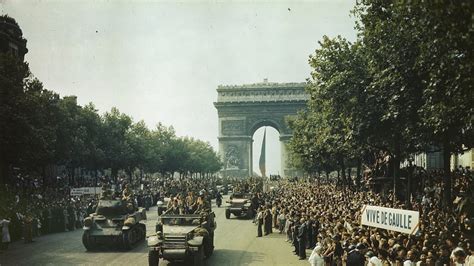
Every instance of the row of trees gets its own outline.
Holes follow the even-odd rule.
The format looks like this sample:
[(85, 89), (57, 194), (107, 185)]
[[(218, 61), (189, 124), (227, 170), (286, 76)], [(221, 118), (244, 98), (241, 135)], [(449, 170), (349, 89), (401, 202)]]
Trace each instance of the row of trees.
[(473, 83), (474, 63), (473, 53), (474, 41), (472, 18), (474, 11), (474, 1), (391, 1), (365, 0), (356, 4), (353, 13), (358, 19), (356, 26), (359, 38), (352, 43), (341, 37), (331, 38), (324, 36), (319, 48), (310, 56), (309, 63), (313, 69), (308, 88), (311, 97), (307, 109), (289, 122), (295, 134), (289, 145), (294, 157), (294, 163), (311, 173), (339, 169), (345, 180), (345, 168), (373, 162), (373, 154), (385, 153), (391, 157), (395, 186), (400, 176), (400, 163), (412, 154), (424, 152), (429, 147), (438, 147), (444, 151), (445, 189), (445, 203), (451, 202), (450, 156), (472, 147), (474, 143), (473, 125), (474, 93)]
[(119, 170), (123, 170), (131, 176), (133, 171), (137, 169), (147, 173), (155, 173), (168, 174), (177, 172), (187, 176), (194, 173), (207, 174), (217, 172), (221, 167), (220, 159), (208, 143), (190, 138), (177, 137), (172, 127), (166, 127), (159, 123), (154, 130), (149, 130), (143, 121), (134, 122), (131, 117), (114, 108), (100, 116), (92, 103), (85, 106), (79, 106), (75, 96), (60, 97), (57, 93), (44, 88), (41, 82), (31, 76), (28, 64), (9, 54), (0, 54), (0, 171), (0, 183), (7, 182), (14, 166), (25, 172), (45, 175), (45, 168), (51, 165), (65, 165), (71, 174), (79, 167), (89, 170), (111, 169), (112, 174), (115, 178)]

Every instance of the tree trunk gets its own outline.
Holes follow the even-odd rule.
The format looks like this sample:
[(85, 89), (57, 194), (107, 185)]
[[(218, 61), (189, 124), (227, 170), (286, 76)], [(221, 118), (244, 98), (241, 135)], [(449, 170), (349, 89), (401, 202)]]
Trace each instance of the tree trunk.
[(357, 189), (359, 189), (361, 181), (362, 178), (361, 173), (362, 164), (361, 159), (359, 159), (357, 160), (356, 181), (356, 185)]
[(407, 168), (407, 183), (406, 200), (405, 200), (407, 208), (410, 209), (411, 209), (411, 186), (413, 175), (413, 168), (412, 163), (410, 160), (409, 165)]
[(8, 183), (9, 179), (9, 165), (6, 161), (3, 156), (5, 156), (4, 154), (0, 154), (0, 184), (4, 184)]
[(111, 168), (111, 172), (112, 178), (116, 183), (117, 181), (118, 169), (116, 168)]
[(47, 179), (46, 175), (45, 166), (42, 167), (42, 172), (43, 182), (44, 186), (47, 186), (48, 182), (47, 184)]
[(340, 159), (341, 175), (341, 180), (342, 186), (345, 190), (346, 184), (346, 167), (344, 162), (344, 158), (342, 158)]
[(396, 137), (394, 145), (393, 162), (393, 186), (394, 200), (398, 200), (399, 189), (400, 171), (400, 153), (401, 153), (400, 149), (400, 145), (397, 137)]
[(131, 185), (133, 181), (133, 179), (132, 175), (133, 175), (131, 167), (130, 169), (129, 167), (127, 172), (129, 176), (129, 181)]
[(444, 179), (443, 200), (443, 204), (445, 208), (450, 208), (452, 204), (452, 197), (451, 193), (452, 187), (452, 182), (450, 164), (450, 160), (451, 150), (447, 141), (445, 141), (443, 147), (443, 161)]
[(393, 172), (393, 184), (394, 200), (396, 200), (400, 197), (398, 197), (399, 193), (400, 167), (400, 159), (399, 155), (394, 155), (393, 160)]

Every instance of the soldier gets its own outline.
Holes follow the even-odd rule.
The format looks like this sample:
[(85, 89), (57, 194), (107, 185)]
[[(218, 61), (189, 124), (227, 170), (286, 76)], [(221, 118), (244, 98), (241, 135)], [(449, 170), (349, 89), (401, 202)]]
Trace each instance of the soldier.
[(104, 183), (102, 186), (101, 190), (102, 190), (100, 199), (111, 199), (112, 196), (111, 189), (108, 183)]
[(197, 214), (198, 214), (204, 211), (205, 212), (209, 211), (210, 210), (208, 202), (203, 199), (202, 197), (198, 197), (197, 202), (197, 207), (194, 213)]
[(179, 210), (178, 200), (176, 198), (172, 200), (172, 205), (167, 209), (166, 213), (169, 214), (178, 214), (180, 213)]
[(133, 197), (132, 190), (131, 188), (130, 190), (130, 184), (126, 184), (124, 190), (122, 192), (122, 200), (128, 201), (132, 201), (132, 195)]

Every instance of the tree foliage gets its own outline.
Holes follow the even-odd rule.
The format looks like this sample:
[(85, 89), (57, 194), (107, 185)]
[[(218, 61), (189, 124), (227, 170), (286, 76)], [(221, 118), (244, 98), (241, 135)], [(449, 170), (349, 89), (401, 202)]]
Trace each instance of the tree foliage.
[(45, 168), (52, 165), (61, 165), (66, 167), (72, 176), (77, 168), (96, 170), (111, 169), (112, 175), (116, 177), (120, 170), (126, 171), (131, 179), (135, 169), (147, 173), (171, 174), (178, 172), (186, 176), (194, 173), (209, 174), (217, 172), (221, 167), (220, 159), (209, 143), (194, 139), (177, 137), (173, 128), (159, 124), (151, 131), (143, 121), (134, 122), (132, 118), (115, 108), (101, 115), (92, 103), (84, 106), (79, 105), (75, 96), (60, 97), (56, 92), (45, 89), (40, 81), (30, 75), (28, 65), (17, 58), (8, 54), (0, 54), (0, 128), (0, 183), (8, 182), (14, 167), (24, 172), (36, 175), (45, 175)]
[(331, 38), (324, 36), (320, 46), (310, 58), (309, 62), (313, 70), (308, 90), (311, 96), (307, 110), (289, 123), (295, 132), (290, 147), (298, 162), (309, 172), (324, 171), (330, 164), (342, 170), (348, 163), (367, 160), (369, 154), (384, 152), (390, 156), (393, 167), (394, 185), (398, 183), (400, 163), (411, 154), (424, 152), (428, 146), (433, 145), (443, 148), (445, 155), (445, 202), (450, 202), (451, 182), (449, 172), (449, 159), (451, 155), (473, 147), (474, 135), (472, 122), (474, 96), (473, 91), (473, 40), (472, 15), (474, 11), (474, 3), (470, 1), (415, 1), (411, 2), (366, 0), (357, 3), (353, 12), (357, 19), (358, 40), (351, 44), (341, 37)]

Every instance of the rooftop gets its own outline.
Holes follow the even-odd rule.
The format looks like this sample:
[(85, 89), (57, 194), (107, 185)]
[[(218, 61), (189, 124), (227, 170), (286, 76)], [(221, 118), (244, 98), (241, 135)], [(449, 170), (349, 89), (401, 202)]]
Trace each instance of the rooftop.
[(237, 85), (219, 85), (217, 90), (222, 89), (247, 89), (266, 88), (299, 88), (306, 87), (307, 83), (305, 82), (300, 82), (282, 83), (270, 82), (269, 83), (267, 79), (264, 79), (264, 81), (260, 83), (247, 84)]

